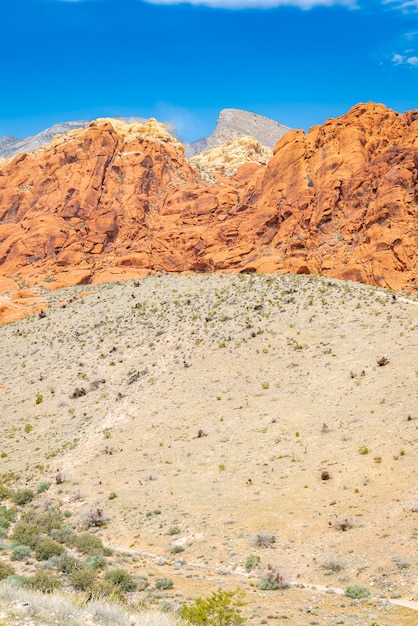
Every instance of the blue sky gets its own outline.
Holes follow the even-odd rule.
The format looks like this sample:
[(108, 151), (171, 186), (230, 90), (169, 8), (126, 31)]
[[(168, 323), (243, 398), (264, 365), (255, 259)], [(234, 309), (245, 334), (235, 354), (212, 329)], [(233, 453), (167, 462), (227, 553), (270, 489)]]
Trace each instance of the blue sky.
[(228, 107), (241, 108), (271, 117), (291, 127), (304, 128), (342, 114), (357, 102), (376, 101), (400, 111), (418, 108), (418, 0), (338, 0), (192, 0), (180, 3), (168, 0), (2, 0), (0, 31), (1, 76), (0, 109), (0, 134), (21, 137), (37, 132), (59, 121), (115, 115), (136, 115), (174, 121), (185, 140), (192, 140), (212, 132), (220, 109)]

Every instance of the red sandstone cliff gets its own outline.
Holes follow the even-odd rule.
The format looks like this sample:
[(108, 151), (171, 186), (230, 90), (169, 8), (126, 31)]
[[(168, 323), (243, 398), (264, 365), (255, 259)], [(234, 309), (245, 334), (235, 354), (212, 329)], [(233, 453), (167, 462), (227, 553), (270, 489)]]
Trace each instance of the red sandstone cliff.
[(249, 163), (242, 165), (234, 176), (212, 175), (186, 161), (182, 146), (153, 120), (141, 127), (103, 119), (60, 138), (35, 153), (19, 155), (0, 168), (0, 275), (3, 279), (3, 291), (10, 290), (11, 280), (34, 284), (45, 282), (52, 287), (137, 276), (150, 271), (239, 271), (244, 270), (306, 272), (318, 273), (399, 289), (412, 289), (418, 285), (417, 213), (418, 191), (418, 110), (400, 115), (379, 104), (356, 105), (348, 114), (312, 129), (308, 134), (294, 130), (283, 137), (276, 146), (274, 156), (267, 165)]

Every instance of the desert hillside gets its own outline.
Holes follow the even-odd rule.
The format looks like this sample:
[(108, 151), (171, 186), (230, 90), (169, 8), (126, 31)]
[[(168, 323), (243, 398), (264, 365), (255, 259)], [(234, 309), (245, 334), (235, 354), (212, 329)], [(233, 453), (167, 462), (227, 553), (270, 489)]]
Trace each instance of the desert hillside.
[[(0, 170), (0, 285), (2, 293), (41, 283), (51, 288), (138, 277), (154, 272), (257, 272), (270, 273), (318, 274), (412, 292), (417, 288), (418, 111), (398, 114), (382, 105), (359, 104), (345, 115), (312, 128), (309, 133), (290, 131), (277, 143), (271, 161), (254, 156), (262, 151), (253, 138), (251, 152), (238, 148), (221, 152), (221, 158), (233, 159), (235, 149), (240, 167), (220, 167), (218, 154), (194, 163), (184, 157), (184, 147), (154, 120), (142, 125), (99, 119), (88, 126), (59, 137), (33, 153), (24, 153), (6, 161)], [(242, 163), (242, 155), (251, 153), (250, 162)]]
[[(61, 501), (76, 529), (88, 511), (103, 510), (110, 521), (97, 532), (105, 544), (119, 551), (118, 561), (138, 576), (170, 578), (175, 586), (156, 601), (151, 591), (138, 592), (143, 599), (180, 605), (219, 588), (246, 590), (245, 614), (250, 625), (285, 619), (298, 626), (313, 623), (354, 626), (375, 623), (391, 626), (414, 625), (417, 612), (388, 603), (389, 599), (418, 602), (416, 546), (418, 515), (417, 468), (417, 365), (418, 304), (416, 298), (350, 282), (299, 275), (160, 275), (136, 281), (72, 287), (62, 291), (39, 290), (45, 304), (43, 313), (0, 328), (2, 355), (0, 377), (2, 405), (1, 460), (3, 480), (14, 486), (35, 488), (42, 480), (53, 483), (45, 495), (49, 502)], [(293, 585), (285, 590), (269, 591), (258, 587), (270, 563)], [(361, 583), (372, 595), (360, 601), (321, 591), (321, 585), (331, 591)], [(38, 565), (32, 556), (22, 570), (36, 571)]]

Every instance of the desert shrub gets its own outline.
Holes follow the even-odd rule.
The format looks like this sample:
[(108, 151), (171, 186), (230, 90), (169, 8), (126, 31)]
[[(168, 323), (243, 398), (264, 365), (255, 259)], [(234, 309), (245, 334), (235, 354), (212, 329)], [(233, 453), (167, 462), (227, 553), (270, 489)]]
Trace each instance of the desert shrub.
[(115, 568), (107, 571), (104, 577), (104, 580), (110, 582), (122, 591), (128, 592), (136, 589), (136, 582), (133, 576), (131, 575), (125, 570), (121, 568)]
[(395, 555), (392, 560), (400, 570), (409, 568), (411, 564), (409, 560), (405, 557), (399, 556), (400, 555)]
[(102, 508), (97, 507), (83, 513), (81, 517), (81, 525), (86, 529), (92, 528), (96, 528), (106, 524), (109, 520), (108, 516)]
[(15, 561), (20, 561), (24, 560), (29, 556), (31, 552), (31, 548), (29, 546), (23, 545), (18, 545), (13, 548), (13, 549), (10, 555), (10, 560)]
[(26, 579), (26, 585), (31, 588), (40, 591), (44, 593), (51, 593), (57, 589), (61, 586), (61, 581), (53, 574), (42, 570), (37, 572), (33, 576)]
[(15, 572), (14, 568), (9, 564), (2, 561), (0, 561), (0, 580), (2, 580), (14, 574)]
[(45, 534), (49, 534), (53, 530), (59, 529), (63, 524), (63, 516), (60, 510), (56, 507), (52, 507), (46, 511), (42, 511), (32, 508), (23, 516), (23, 520), (42, 529)]
[(354, 584), (356, 585), (347, 586), (345, 590), (345, 596), (346, 596), (353, 599), (357, 599), (364, 598), (370, 596), (370, 593), (368, 589), (362, 585), (358, 584)]
[(74, 569), (69, 576), (69, 580), (74, 589), (81, 591), (85, 591), (89, 590), (91, 591), (97, 579), (96, 571), (92, 567), (84, 566), (78, 569)]
[(148, 586), (149, 588), (149, 582), (146, 576), (140, 575), (137, 579), (137, 590), (142, 591), (144, 591)]
[(259, 580), (258, 588), (262, 590), (271, 590), (284, 589), (288, 587), (288, 584), (285, 579), (282, 573), (278, 569), (278, 568), (270, 564), (268, 564), (266, 572), (264, 576)]
[(173, 582), (171, 579), (164, 577), (160, 577), (162, 578), (157, 578), (155, 582), (155, 587), (158, 589), (163, 590), (172, 589), (173, 587)]
[(85, 532), (75, 537), (74, 542), (74, 546), (81, 552), (85, 554), (90, 554), (94, 552), (103, 552), (104, 548), (103, 544), (100, 538), (90, 533)]
[(246, 571), (250, 571), (257, 567), (260, 563), (260, 557), (257, 555), (248, 555), (246, 559), (245, 565)]
[(47, 481), (42, 481), (37, 485), (36, 492), (38, 494), (42, 493), (48, 490), (51, 485), (51, 482)]
[(180, 553), (184, 551), (184, 547), (176, 544), (171, 547), (170, 552), (174, 554)]
[(237, 626), (244, 624), (245, 620), (240, 612), (240, 608), (243, 604), (242, 599), (243, 593), (238, 589), (234, 591), (225, 591), (219, 590), (208, 597), (198, 597), (195, 601), (193, 605), (183, 605), (180, 611), (180, 615), (187, 623), (197, 626)]
[(106, 568), (107, 567), (107, 563), (106, 558), (102, 555), (97, 555), (91, 554), (86, 560), (86, 565), (96, 570), (102, 570)]
[(59, 528), (53, 529), (50, 531), (51, 537), (60, 543), (65, 544), (69, 547), (73, 547), (76, 538), (76, 534), (74, 530), (69, 526), (64, 524)]
[(5, 521), (0, 524), (5, 527), (11, 522), (15, 520), (16, 516), (16, 509), (12, 507), (9, 508), (3, 505), (4, 506), (0, 506), (0, 520), (4, 520)]
[(322, 568), (335, 572), (337, 572), (343, 570), (345, 566), (343, 561), (340, 556), (334, 555), (329, 555), (324, 561), (322, 564)]
[(65, 550), (63, 546), (49, 537), (39, 539), (35, 547), (35, 556), (38, 561), (43, 561), (48, 559), (54, 556), (61, 556)]
[(24, 490), (19, 490), (12, 493), (11, 498), (14, 503), (19, 506), (24, 506), (32, 501), (36, 497), (33, 491), (29, 489), (22, 489)]
[(256, 546), (261, 547), (266, 547), (264, 548), (271, 547), (276, 541), (276, 536), (272, 532), (264, 530), (259, 530), (254, 537), (253, 542)]
[(81, 569), (83, 566), (82, 562), (66, 552), (61, 555), (61, 556), (57, 566), (58, 570), (66, 574), (70, 574), (73, 571), (77, 569)]
[(15, 526), (11, 538), (16, 542), (21, 545), (26, 545), (33, 549), (35, 548), (38, 541), (41, 535), (46, 533), (44, 528), (43, 528), (25, 521), (19, 521)]
[(112, 601), (121, 602), (125, 600), (122, 590), (109, 581), (104, 580), (97, 577), (89, 591), (91, 592), (92, 598), (101, 599), (105, 597)]
[(367, 446), (363, 445), (358, 448), (358, 450), (359, 454), (364, 455), (368, 454), (369, 452), (369, 450)]
[(177, 535), (181, 532), (179, 527), (177, 526), (173, 526), (168, 530), (168, 534), (171, 535)]
[(354, 522), (352, 518), (350, 517), (345, 517), (347, 518), (335, 519), (332, 523), (333, 527), (339, 530), (344, 532), (354, 527)]
[(5, 500), (10, 498), (12, 494), (11, 490), (9, 488), (2, 484), (0, 484), (0, 501)]

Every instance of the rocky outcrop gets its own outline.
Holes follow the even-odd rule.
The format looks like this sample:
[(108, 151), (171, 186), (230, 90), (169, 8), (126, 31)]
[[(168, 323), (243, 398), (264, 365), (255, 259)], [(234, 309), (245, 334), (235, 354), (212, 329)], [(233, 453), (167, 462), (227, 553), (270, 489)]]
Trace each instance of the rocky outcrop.
[(190, 163), (214, 175), (231, 176), (237, 174), (238, 168), (245, 163), (267, 164), (273, 155), (273, 150), (260, 144), (254, 137), (246, 136), (231, 141), (228, 141), (221, 146), (217, 146), (190, 159)]
[(103, 119), (54, 139), (50, 145), (30, 154), (20, 154), (0, 168), (0, 276), (7, 278), (7, 284), (44, 284), (51, 287), (129, 278), (156, 271), (243, 271), (317, 273), (409, 291), (417, 287), (418, 110), (401, 115), (381, 105), (357, 105), (346, 115), (311, 129), (309, 133), (290, 131), (277, 144), (269, 164), (243, 163), (232, 176), (219, 160), (210, 173), (184, 158), (184, 147), (153, 119), (143, 125)]

